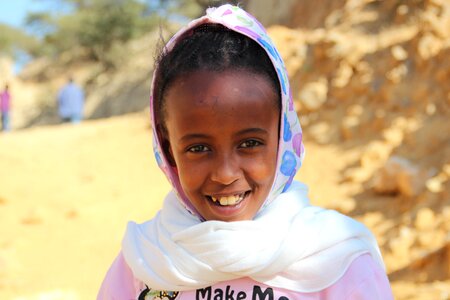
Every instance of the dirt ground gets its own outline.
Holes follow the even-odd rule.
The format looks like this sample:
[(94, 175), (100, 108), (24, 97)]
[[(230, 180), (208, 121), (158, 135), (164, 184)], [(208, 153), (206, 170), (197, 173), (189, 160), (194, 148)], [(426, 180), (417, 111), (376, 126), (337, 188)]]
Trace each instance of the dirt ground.
[(127, 220), (143, 221), (153, 215), (158, 208), (165, 193), (169, 190), (169, 186), (155, 164), (151, 149), (151, 135), (146, 119), (141, 114), (121, 118), (87, 122), (78, 126), (66, 125), (40, 128), (0, 135), (0, 299), (94, 299), (103, 276), (119, 249), (121, 237), (124, 232)]

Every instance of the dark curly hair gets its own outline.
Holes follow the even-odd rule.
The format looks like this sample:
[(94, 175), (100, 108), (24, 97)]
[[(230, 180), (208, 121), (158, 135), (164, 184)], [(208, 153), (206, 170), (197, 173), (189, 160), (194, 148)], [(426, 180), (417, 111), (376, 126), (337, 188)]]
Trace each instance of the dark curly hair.
[(165, 115), (165, 94), (177, 78), (198, 70), (204, 70), (221, 72), (228, 70), (243, 70), (251, 72), (255, 74), (265, 76), (272, 84), (275, 92), (279, 96), (275, 105), (279, 110), (281, 106), (281, 94), (279, 81), (273, 65), (264, 49), (255, 41), (220, 24), (203, 24), (184, 34), (176, 44), (172, 50), (167, 52), (162, 49), (156, 61), (158, 67), (155, 80), (154, 101), (154, 109), (159, 125), (165, 134), (166, 132), (164, 123)]

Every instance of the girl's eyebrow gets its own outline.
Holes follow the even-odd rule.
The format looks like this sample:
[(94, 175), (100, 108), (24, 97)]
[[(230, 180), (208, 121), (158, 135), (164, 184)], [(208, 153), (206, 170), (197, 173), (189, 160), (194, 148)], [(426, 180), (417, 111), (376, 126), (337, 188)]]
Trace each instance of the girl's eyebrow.
[(255, 133), (258, 134), (268, 134), (268, 131), (262, 128), (246, 128), (236, 133), (237, 136), (242, 135)]
[[(268, 131), (262, 128), (247, 128), (237, 132), (237, 133), (234, 135), (239, 136), (247, 134), (263, 134), (267, 135)], [(211, 137), (210, 135), (197, 133), (193, 133), (191, 134), (187, 134), (180, 138), (181, 143), (182, 142), (189, 142), (190, 140), (197, 139), (207, 139)]]
[(188, 141), (195, 139), (208, 138), (211, 136), (204, 134), (199, 134), (195, 133), (193, 134), (189, 134), (185, 135), (182, 137), (180, 139), (181, 142), (190, 142)]

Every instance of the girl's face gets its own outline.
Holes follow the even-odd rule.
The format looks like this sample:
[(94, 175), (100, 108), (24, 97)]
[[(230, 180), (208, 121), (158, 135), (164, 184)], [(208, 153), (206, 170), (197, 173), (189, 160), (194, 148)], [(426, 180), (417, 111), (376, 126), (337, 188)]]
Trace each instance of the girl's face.
[(165, 101), (165, 124), (168, 131), (169, 150), (177, 169), (181, 185), (187, 197), (204, 219), (227, 221), (250, 220), (255, 216), (268, 195), (275, 177), (278, 142), (279, 118), (278, 97), (267, 77), (243, 71), (230, 70), (225, 72), (196, 71), (176, 80), (166, 92)]

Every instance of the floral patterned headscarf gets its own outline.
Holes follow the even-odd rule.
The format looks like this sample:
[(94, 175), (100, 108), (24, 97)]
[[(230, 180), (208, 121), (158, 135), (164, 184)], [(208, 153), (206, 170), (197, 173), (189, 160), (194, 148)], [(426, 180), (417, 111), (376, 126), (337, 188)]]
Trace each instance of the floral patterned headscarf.
[[(266, 52), (274, 66), (279, 80), (281, 95), (280, 137), (278, 146), (277, 169), (271, 190), (261, 209), (282, 193), (288, 189), (303, 160), (305, 152), (302, 140), (302, 130), (294, 106), (286, 69), (281, 57), (267, 33), (265, 29), (255, 18), (239, 7), (227, 4), (216, 8), (208, 9), (205, 16), (192, 21), (186, 26), (177, 32), (169, 41), (163, 51), (171, 51), (176, 43), (185, 36), (185, 33), (202, 24), (220, 24), (257, 42)], [(156, 90), (155, 84), (158, 73), (157, 65), (154, 74), (150, 102), (151, 116), (153, 128), (153, 143), (154, 153), (158, 164), (176, 191), (179, 199), (186, 209), (190, 212), (201, 217), (184, 193), (175, 167), (171, 166), (164, 154), (161, 143), (158, 137), (153, 97)]]

